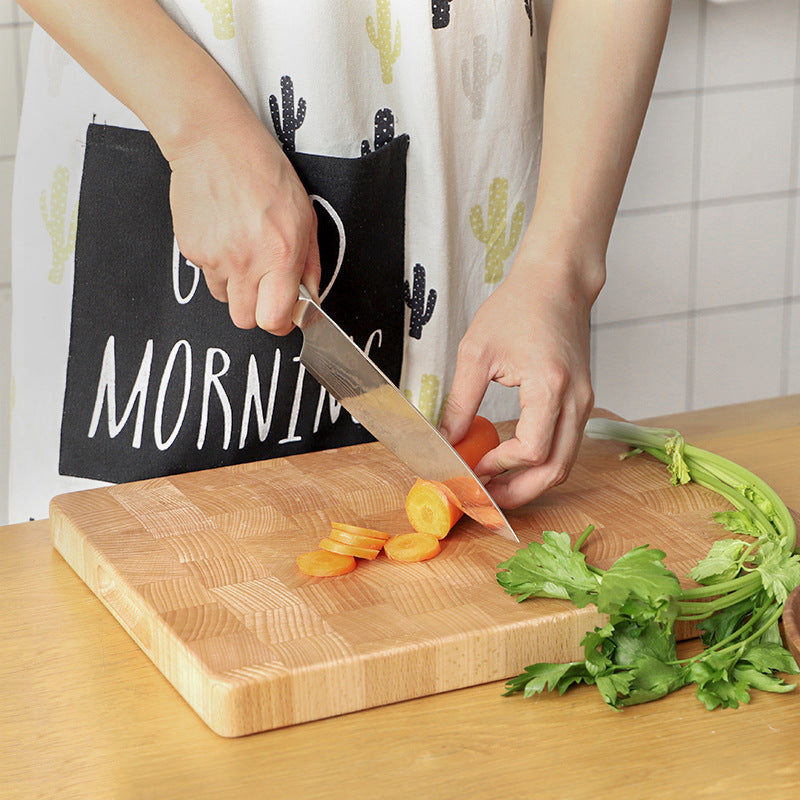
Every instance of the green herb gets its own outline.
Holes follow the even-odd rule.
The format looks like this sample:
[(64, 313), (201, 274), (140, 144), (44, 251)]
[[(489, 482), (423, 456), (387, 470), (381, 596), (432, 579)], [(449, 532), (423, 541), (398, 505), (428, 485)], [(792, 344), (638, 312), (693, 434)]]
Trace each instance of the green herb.
[[(722, 495), (735, 509), (714, 514), (716, 521), (740, 538), (719, 539), (688, 575), (701, 586), (683, 590), (676, 575), (663, 565), (664, 553), (644, 545), (630, 550), (605, 571), (587, 564), (580, 549), (593, 530), (590, 525), (572, 546), (569, 534), (544, 531), (542, 543), (532, 543), (498, 566), (497, 582), (520, 601), (533, 597), (556, 597), (570, 600), (579, 608), (593, 602), (609, 622), (587, 633), (581, 642), (585, 660), (563, 664), (534, 664), (507, 682), (505, 695), (521, 692), (527, 697), (547, 690), (562, 693), (576, 684), (596, 685), (606, 703), (615, 708), (654, 700), (687, 685), (696, 684), (697, 697), (710, 709), (749, 703), (751, 689), (784, 693), (795, 688), (775, 674), (800, 672), (790, 652), (783, 647), (778, 625), (788, 593), (800, 583), (800, 555), (795, 553), (796, 529), (790, 512), (771, 487), (748, 470), (720, 456), (685, 443), (678, 431), (594, 418), (586, 426), (587, 436), (627, 443), (634, 449), (623, 457), (645, 452), (668, 465), (671, 482), (677, 485), (693, 481)], [(704, 648), (693, 657), (678, 659), (674, 628), (677, 619), (697, 622)]]

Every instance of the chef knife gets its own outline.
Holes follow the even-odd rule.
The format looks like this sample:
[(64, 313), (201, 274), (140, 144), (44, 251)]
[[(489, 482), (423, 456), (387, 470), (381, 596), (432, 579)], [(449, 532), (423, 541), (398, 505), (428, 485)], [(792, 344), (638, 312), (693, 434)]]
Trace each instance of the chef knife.
[(519, 541), (504, 515), (476, 476), (450, 444), (404, 396), (372, 361), (311, 297), (303, 285), (294, 308), (293, 321), (304, 333), (300, 361), (325, 389), (365, 428), (408, 466), (415, 476), (444, 483), (456, 496), (465, 513), (494, 532), (512, 541)]

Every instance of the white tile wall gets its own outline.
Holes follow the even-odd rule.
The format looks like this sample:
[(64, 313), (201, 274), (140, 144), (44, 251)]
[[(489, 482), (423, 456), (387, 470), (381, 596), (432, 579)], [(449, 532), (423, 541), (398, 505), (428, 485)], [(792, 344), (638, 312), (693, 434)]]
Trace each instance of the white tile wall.
[(800, 393), (800, 301), (794, 301), (790, 307), (790, 322), (788, 327), (790, 332), (790, 342), (788, 350), (787, 365), (788, 376), (786, 381), (787, 385), (787, 391), (791, 393)]
[(608, 273), (606, 284), (596, 304), (594, 320), (598, 323), (615, 322), (684, 312), (688, 306), (690, 293), (690, 277), (689, 270), (692, 235), (692, 215), (690, 209), (686, 208), (669, 208), (659, 211), (618, 216), (608, 254), (608, 261), (612, 266)]
[[(757, 0), (720, 4), (699, 0), (675, 0), (662, 64), (609, 249), (609, 279), (594, 312), (593, 353), (597, 403), (632, 418), (800, 391), (800, 106), (800, 4), (795, 0)], [(9, 226), (11, 181), (26, 50), (31, 24), (12, 0), (0, 0), (0, 421), (8, 418), (10, 387), (9, 364), (10, 271)], [(6, 519), (7, 426), (0, 422), (0, 524)]]
[(763, 199), (758, 198), (699, 207), (697, 213), (696, 308), (702, 309), (768, 300), (779, 300), (784, 296), (787, 255), (790, 200), (786, 197), (771, 197)]
[(795, 79), (796, 54), (795, 50), (798, 32), (797, 4), (783, 0), (749, 0), (745, 4), (752, 8), (735, 8), (733, 4), (708, 6), (705, 22), (704, 65), (704, 86), (711, 87)]
[(800, 391), (800, 114), (800, 4), (795, 0), (750, 0), (722, 4), (696, 0), (675, 0), (662, 65), (609, 248), (607, 285), (595, 308), (593, 332), (594, 379), (597, 403), (633, 418), (668, 410), (696, 408)]
[(635, 156), (635, 168), (631, 168), (620, 205), (620, 210), (656, 208), (683, 203), (692, 195), (694, 140), (696, 105), (695, 97), (689, 95), (654, 95), (645, 120)]
[[(599, 327), (595, 334), (594, 385), (597, 405), (610, 409), (630, 419), (670, 412), (685, 407), (686, 374), (688, 369), (688, 328), (684, 319), (678, 316)], [(648, 398), (645, 404), (641, 398)]]
[(702, 100), (702, 127), (700, 133), (700, 171), (699, 200), (703, 200), (788, 190), (794, 182), (791, 169), (792, 140), (794, 113), (794, 85), (768, 86), (755, 85), (739, 89), (709, 91), (704, 93)]
[(782, 338), (783, 322), (782, 305), (765, 304), (749, 307), (730, 309), (699, 315), (696, 320), (697, 335), (694, 353), (693, 375), (694, 401), (699, 408), (727, 404), (733, 398), (738, 402), (778, 395), (781, 389)]

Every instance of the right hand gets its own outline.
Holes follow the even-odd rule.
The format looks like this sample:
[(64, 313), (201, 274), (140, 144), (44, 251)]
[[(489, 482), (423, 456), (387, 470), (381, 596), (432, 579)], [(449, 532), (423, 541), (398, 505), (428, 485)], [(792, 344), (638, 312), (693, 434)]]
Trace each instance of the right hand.
[(237, 327), (247, 329), (257, 326), (280, 336), (292, 331), (292, 311), (302, 282), (315, 297), (319, 290), (320, 268), (316, 215), (310, 200), (293, 167), (279, 145), (253, 113), (248, 111), (237, 120), (229, 120), (223, 131), (198, 131), (198, 135), (170, 156), (171, 174), (170, 198), (175, 236), (182, 254), (203, 271), (209, 291), (217, 300), (228, 303), (231, 319)]

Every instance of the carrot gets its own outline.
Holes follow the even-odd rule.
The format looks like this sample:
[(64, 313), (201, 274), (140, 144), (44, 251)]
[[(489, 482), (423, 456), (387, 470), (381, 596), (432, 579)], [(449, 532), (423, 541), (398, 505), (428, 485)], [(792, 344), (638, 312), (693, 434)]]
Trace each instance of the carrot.
[(442, 550), (439, 541), (433, 534), (414, 532), (397, 535), (390, 538), (385, 545), (384, 549), (388, 557), (393, 560), (408, 562), (418, 562), (435, 557)]
[[(418, 479), (409, 492), (406, 499), (406, 513), (416, 531), (431, 533), (442, 540), (465, 512), (483, 524), (494, 522), (493, 508), (488, 510), (489, 515), (485, 521), (482, 506), (486, 501), (482, 494), (475, 495), (473, 484), (453, 479), (446, 484)], [(465, 437), (453, 447), (472, 470), (484, 455), (499, 444), (499, 435), (493, 423), (485, 417), (475, 416)]]
[(370, 536), (353, 533), (343, 530), (337, 527), (332, 527), (328, 538), (343, 544), (380, 551), (389, 537), (388, 534), (383, 538), (375, 538)]
[(332, 577), (346, 574), (354, 570), (356, 566), (355, 558), (350, 555), (344, 555), (324, 550), (316, 550), (299, 555), (296, 560), (299, 568), (304, 574), (315, 577)]
[(493, 423), (485, 417), (476, 415), (471, 424), (465, 436), (453, 447), (472, 470), (485, 454), (500, 444), (499, 435)]
[(411, 525), (417, 532), (431, 534), (438, 539), (443, 539), (461, 517), (463, 513), (455, 501), (455, 497), (443, 484), (418, 478), (407, 494), (405, 503), (406, 513)]
[(374, 560), (378, 555), (380, 551), (379, 549), (360, 547), (353, 545), (341, 543), (331, 538), (325, 538), (320, 541), (319, 546), (322, 549), (329, 552), (361, 558), (369, 560)]
[(384, 532), (358, 526), (337, 522), (332, 522), (331, 527), (344, 532), (378, 539), (385, 540), (389, 538), (389, 534)]

